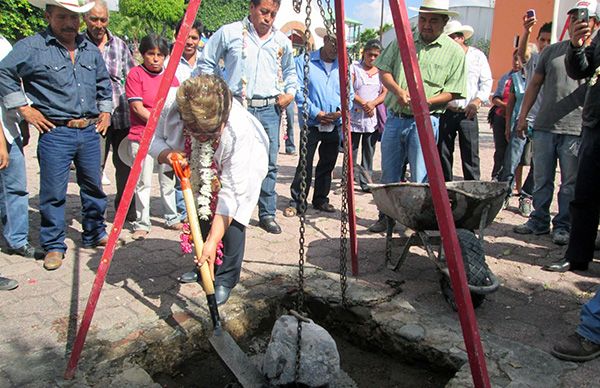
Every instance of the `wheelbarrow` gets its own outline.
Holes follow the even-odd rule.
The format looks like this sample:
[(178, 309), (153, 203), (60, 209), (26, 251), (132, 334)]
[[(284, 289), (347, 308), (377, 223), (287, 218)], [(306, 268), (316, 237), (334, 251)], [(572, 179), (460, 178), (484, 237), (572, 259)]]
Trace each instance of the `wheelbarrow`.
[[(429, 184), (409, 183), (396, 183), (392, 184), (369, 184), (375, 202), (379, 209), (387, 218), (386, 251), (386, 265), (397, 272), (404, 262), (412, 246), (420, 246), (424, 248), (428, 256), (436, 265), (440, 274), (440, 286), (445, 299), (453, 309), (457, 310), (442, 245)], [(497, 182), (469, 181), (446, 182), (449, 198), (474, 309), (482, 304), (486, 295), (496, 291), (499, 286), (499, 281), (486, 264), (483, 245), (484, 239), (484, 229), (491, 224), (502, 207), (508, 191), (507, 183)], [(408, 239), (392, 237), (395, 221), (414, 231)], [(403, 243), (400, 256), (393, 258), (392, 250), (396, 241)], [(439, 247), (436, 256), (435, 245)]]

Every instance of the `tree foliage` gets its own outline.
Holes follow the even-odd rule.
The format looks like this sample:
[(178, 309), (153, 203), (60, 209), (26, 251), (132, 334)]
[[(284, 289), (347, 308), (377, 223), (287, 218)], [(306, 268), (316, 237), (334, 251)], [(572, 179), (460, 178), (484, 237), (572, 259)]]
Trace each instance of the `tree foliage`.
[(43, 10), (32, 6), (25, 0), (2, 0), (0, 7), (0, 35), (11, 41), (15, 41), (31, 35), (44, 29), (46, 25)]
[(248, 14), (249, 6), (249, 0), (203, 0), (199, 9), (198, 16), (203, 23), (207, 31), (215, 31), (221, 26), (244, 18)]
[(184, 13), (184, 0), (120, 0), (119, 9), (122, 14), (126, 16), (136, 16), (144, 20), (153, 20), (172, 25), (178, 22), (182, 17)]

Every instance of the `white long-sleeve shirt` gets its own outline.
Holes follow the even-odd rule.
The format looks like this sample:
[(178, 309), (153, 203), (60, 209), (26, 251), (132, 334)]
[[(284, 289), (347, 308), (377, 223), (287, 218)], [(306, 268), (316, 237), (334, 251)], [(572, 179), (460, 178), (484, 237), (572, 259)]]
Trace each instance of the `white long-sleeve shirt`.
[(485, 54), (481, 51), (473, 47), (469, 47), (466, 53), (467, 83), (467, 99), (454, 100), (448, 103), (448, 105), (455, 108), (464, 109), (473, 99), (478, 98), (484, 103), (488, 102), (491, 92), (493, 81), (490, 67)]
[[(247, 226), (258, 200), (262, 182), (267, 173), (268, 167), (268, 154), (269, 140), (263, 127), (258, 120), (245, 109), (234, 99), (229, 118), (221, 135), (219, 146), (215, 151), (214, 158), (218, 168), (221, 187), (218, 196), (216, 214), (231, 217), (241, 224)], [(148, 153), (156, 158), (165, 149), (183, 150), (185, 142), (183, 134), (183, 126), (175, 100), (175, 89), (169, 92)]]

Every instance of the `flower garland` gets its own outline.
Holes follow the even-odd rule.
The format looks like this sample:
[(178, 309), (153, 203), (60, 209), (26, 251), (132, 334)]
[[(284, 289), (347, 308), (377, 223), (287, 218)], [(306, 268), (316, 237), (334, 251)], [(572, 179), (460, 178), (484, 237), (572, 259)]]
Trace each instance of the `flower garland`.
[[(192, 176), (191, 180), (193, 192), (198, 193), (197, 201), (198, 209), (198, 216), (200, 220), (211, 221), (215, 213), (220, 185), (217, 166), (213, 159), (215, 150), (218, 143), (209, 141), (205, 142), (193, 141), (189, 134), (185, 134), (185, 143), (184, 150), (187, 158), (192, 166), (199, 165), (198, 171), (192, 169)], [(180, 235), (180, 246), (183, 254), (189, 254), (193, 252), (192, 245), (191, 229), (188, 223), (184, 223), (182, 231)], [(218, 241), (215, 265), (222, 265), (223, 249), (223, 242)]]

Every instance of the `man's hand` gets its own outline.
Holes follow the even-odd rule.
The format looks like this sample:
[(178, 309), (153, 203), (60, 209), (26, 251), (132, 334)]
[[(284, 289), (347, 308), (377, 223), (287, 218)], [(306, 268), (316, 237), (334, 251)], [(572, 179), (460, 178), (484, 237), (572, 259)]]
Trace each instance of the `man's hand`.
[(48, 132), (55, 128), (55, 125), (50, 122), (43, 114), (36, 109), (28, 105), (17, 108), (19, 109), (19, 113), (24, 120), (28, 123), (34, 126), (39, 132), (41, 134)]
[(104, 136), (106, 132), (110, 125), (111, 117), (110, 113), (106, 112), (101, 112), (99, 115), (98, 121), (96, 124), (96, 130), (100, 135)]
[(477, 98), (471, 101), (465, 108), (465, 112), (466, 118), (470, 120), (476, 117), (479, 109), (481, 105), (481, 101)]
[(590, 36), (592, 32), (588, 22), (581, 20), (577, 20), (573, 22), (569, 25), (569, 32), (571, 44), (575, 47), (581, 47)]
[(397, 99), (399, 104), (403, 107), (405, 106), (409, 106), (411, 99), (408, 91), (399, 88), (396, 94)]
[(195, 257), (194, 262), (199, 266), (201, 266), (208, 262), (210, 272), (213, 282), (214, 280), (214, 267), (216, 259), (217, 243), (212, 240), (209, 235), (209, 238), (205, 241), (203, 245), (202, 254), (200, 258)]
[(316, 117), (317, 121), (321, 124), (327, 125), (332, 123), (334, 120), (331, 115), (331, 113), (326, 113), (323, 111), (321, 111)]
[(1, 147), (0, 150), (0, 170), (5, 169), (9, 164), (9, 157), (8, 150), (5, 148), (7, 147)]
[(282, 94), (278, 95), (277, 100), (277, 105), (283, 110), (285, 110), (289, 104), (293, 101), (294, 97), (292, 94), (290, 94), (284, 93), (286, 94)]
[(185, 155), (185, 151), (182, 150), (166, 149), (161, 151), (157, 158), (158, 162), (162, 164), (172, 165), (171, 155), (179, 155), (179, 162), (183, 169), (186, 167), (188, 163)]
[(519, 138), (524, 139), (526, 138), (525, 134), (528, 128), (528, 124), (525, 117), (524, 116), (520, 116), (517, 123), (516, 129), (516, 133)]

